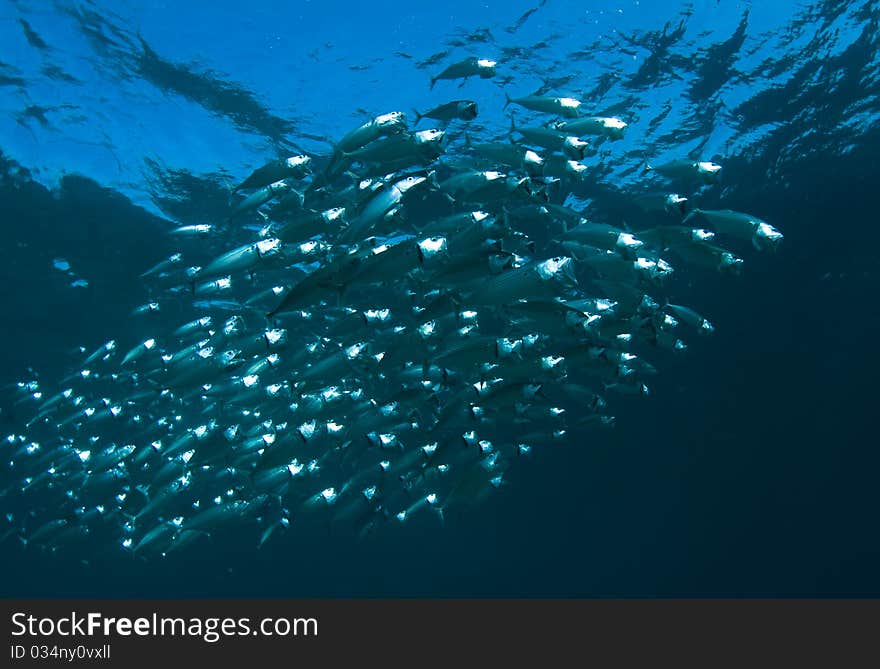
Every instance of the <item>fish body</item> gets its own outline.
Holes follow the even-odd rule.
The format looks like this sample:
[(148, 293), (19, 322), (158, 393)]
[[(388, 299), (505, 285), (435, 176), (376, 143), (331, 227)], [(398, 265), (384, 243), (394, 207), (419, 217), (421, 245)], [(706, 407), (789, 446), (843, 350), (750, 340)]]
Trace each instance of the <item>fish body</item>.
[(625, 122), (615, 117), (586, 116), (574, 120), (557, 122), (553, 127), (558, 131), (580, 137), (588, 135), (597, 135), (606, 137), (612, 140), (622, 139), (627, 126)]
[(345, 156), (381, 138), (395, 135), (407, 131), (406, 115), (399, 111), (391, 111), (377, 116), (346, 134), (335, 144), (333, 153), (319, 183), (327, 183), (336, 178), (348, 165), (348, 161)]
[(440, 183), (439, 190), (445, 193), (456, 202), (469, 203), (491, 202), (500, 198), (507, 198), (512, 197), (527, 198), (532, 195), (531, 182), (527, 177), (523, 178), (510, 176), (506, 173), (494, 170), (478, 171), (474, 170), (459, 173)]
[(584, 158), (590, 146), (588, 142), (582, 141), (577, 137), (565, 134), (552, 129), (537, 127), (539, 128), (518, 128), (517, 131), (527, 143), (536, 145), (554, 151), (559, 151), (570, 160), (579, 160)]
[(564, 239), (575, 241), (608, 251), (617, 251), (626, 257), (630, 256), (644, 246), (644, 242), (632, 234), (606, 224), (589, 223), (585, 221), (566, 231), (563, 236)]
[(661, 193), (648, 193), (637, 196), (634, 200), (637, 205), (643, 210), (647, 212), (659, 212), (683, 215), (687, 214), (688, 198), (675, 193)]
[(161, 261), (141, 274), (142, 279), (143, 278), (161, 275), (179, 266), (183, 260), (183, 255), (180, 253), (175, 253), (165, 260)]
[(431, 78), (430, 87), (432, 90), (437, 81), (442, 80), (466, 79), (475, 76), (485, 79), (491, 78), (495, 75), (497, 62), (492, 60), (474, 57), (470, 57), (449, 66), (438, 74)]
[(506, 107), (511, 104), (516, 104), (532, 111), (554, 114), (568, 118), (573, 119), (578, 117), (581, 104), (579, 100), (568, 97), (536, 96), (527, 96), (516, 98), (512, 98), (505, 92), (506, 101), (504, 106)]
[(590, 170), (589, 166), (581, 162), (569, 159), (562, 155), (551, 155), (546, 157), (543, 172), (545, 175), (559, 178), (567, 178), (579, 182), (586, 181)]
[(301, 216), (273, 230), (273, 234), (284, 243), (294, 243), (301, 242), (321, 234), (331, 234), (339, 230), (347, 224), (347, 210), (343, 207), (338, 207), (319, 212), (306, 212)]
[(290, 184), (284, 180), (278, 180), (267, 185), (260, 187), (235, 205), (231, 213), (230, 217), (234, 217), (246, 212), (257, 209), (271, 200), (291, 190)]
[(215, 227), (210, 224), (193, 224), (178, 227), (170, 231), (169, 234), (180, 237), (201, 237), (208, 236), (215, 233)]
[(242, 246), (219, 256), (202, 268), (198, 274), (198, 278), (234, 273), (253, 269), (259, 264), (266, 261), (280, 253), (282, 246), (282, 241), (274, 237)]
[[(437, 129), (431, 129), (408, 133), (402, 133), (376, 140), (355, 151), (343, 154), (346, 159), (353, 162), (386, 164), (407, 161), (412, 161), (403, 165), (419, 161), (429, 162), (443, 153), (442, 142), (445, 135), (444, 131)], [(386, 174), (394, 171), (386, 169)]]
[(545, 159), (540, 155), (526, 147), (510, 142), (494, 142), (492, 143), (470, 144), (469, 148), (475, 153), (497, 164), (512, 168), (524, 169), (527, 173), (535, 175), (541, 174)]
[(422, 187), (426, 187), (429, 183), (427, 177), (421, 176), (408, 176), (387, 185), (387, 187), (376, 192), (366, 204), (357, 217), (340, 235), (340, 241), (344, 243), (351, 243), (362, 237), (367, 236), (369, 232), (398, 213), (405, 197), (409, 194), (416, 192)]
[(382, 137), (398, 134), (406, 130), (406, 118), (403, 112), (395, 111), (380, 115), (346, 134), (336, 145), (336, 151), (342, 154), (350, 153)]
[(312, 157), (305, 155), (298, 155), (268, 163), (255, 170), (243, 181), (234, 188), (233, 192), (249, 189), (258, 189), (273, 183), (287, 179), (303, 179), (311, 173)]
[(428, 118), (446, 123), (456, 119), (460, 120), (469, 121), (477, 117), (478, 113), (477, 102), (470, 100), (454, 100), (437, 106), (424, 112), (420, 113), (416, 111), (414, 113), (417, 122), (424, 118)]
[(783, 238), (782, 234), (774, 227), (761, 219), (749, 214), (730, 210), (705, 210), (697, 208), (693, 210), (683, 222), (687, 224), (693, 222), (707, 222), (711, 228), (720, 234), (738, 238), (751, 242), (757, 250), (776, 250)]
[(692, 181), (697, 180), (705, 184), (718, 183), (722, 169), (721, 165), (710, 161), (677, 160), (654, 166), (648, 164), (645, 168), (671, 180)]

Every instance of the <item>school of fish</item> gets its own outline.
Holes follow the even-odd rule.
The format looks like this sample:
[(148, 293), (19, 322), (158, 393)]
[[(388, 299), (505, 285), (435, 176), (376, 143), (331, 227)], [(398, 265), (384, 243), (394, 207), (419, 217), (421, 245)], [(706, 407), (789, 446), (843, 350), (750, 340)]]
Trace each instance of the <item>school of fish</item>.
[[(509, 138), (482, 142), (466, 130), (479, 111), (474, 100), (454, 100), (412, 116), (389, 110), (339, 138), (331, 155), (296, 155), (263, 164), (233, 189), (229, 220), (177, 227), (170, 234), (189, 243), (224, 240), (228, 231), (252, 222), (253, 239), (195, 267), (178, 252), (142, 273), (152, 299), (134, 313), (148, 316), (139, 341), (109, 341), (83, 355), (82, 363), (52, 391), (33, 378), (18, 382), (19, 402), (33, 407), (27, 424), (7, 436), (3, 458), (13, 482), (3, 497), (27, 496), (27, 511), (7, 514), (4, 538), (52, 552), (83, 543), (151, 558), (168, 555), (222, 532), (239, 532), (257, 547), (301, 524), (317, 523), (362, 534), (378, 526), (471, 507), (504, 483), (507, 469), (550, 443), (579, 438), (585, 430), (611, 427), (616, 394), (647, 395), (658, 360), (685, 349), (690, 338), (712, 333), (711, 322), (686, 305), (670, 303), (663, 288), (673, 272), (739, 273), (742, 250), (775, 251), (783, 236), (776, 228), (750, 213), (690, 207), (688, 194), (717, 182), (723, 167), (700, 158), (644, 167), (644, 189), (632, 194), (651, 225), (593, 223), (567, 198), (573, 186), (591, 179), (590, 157), (624, 135), (628, 123), (616, 117), (590, 116), (576, 98), (535, 95), (505, 100), (534, 120), (533, 126), (512, 125)], [(491, 79), (498, 64), (471, 57), (433, 76), (430, 88), (452, 85), (447, 80)], [(172, 324), (160, 317), (170, 300), (192, 316)]]

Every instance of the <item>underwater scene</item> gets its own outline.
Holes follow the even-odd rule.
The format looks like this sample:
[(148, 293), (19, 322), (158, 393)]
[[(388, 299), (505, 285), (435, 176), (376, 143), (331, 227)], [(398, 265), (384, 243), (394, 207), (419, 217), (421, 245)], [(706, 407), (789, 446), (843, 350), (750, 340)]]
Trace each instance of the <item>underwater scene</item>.
[(875, 188), (880, 178), (880, 8), (874, 2), (695, 2), (527, 0), (501, 3), (191, 2), (6, 1), (0, 9), (0, 199), (3, 223), (0, 352), (0, 548), (6, 597), (823, 597), (880, 595), (877, 476), (880, 466), (873, 418), (878, 372), (880, 238)]

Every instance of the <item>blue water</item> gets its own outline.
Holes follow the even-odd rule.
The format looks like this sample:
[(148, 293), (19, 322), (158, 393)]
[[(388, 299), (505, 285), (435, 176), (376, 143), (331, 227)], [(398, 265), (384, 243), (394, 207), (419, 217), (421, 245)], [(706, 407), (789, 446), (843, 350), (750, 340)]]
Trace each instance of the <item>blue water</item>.
[[(227, 188), (269, 158), (296, 150), (327, 152), (330, 141), (372, 115), (395, 109), (429, 108), (454, 97), (479, 100), (481, 135), (503, 135), (510, 123), (502, 111), (504, 91), (523, 96), (542, 86), (580, 98), (598, 113), (619, 115), (630, 124), (626, 137), (602, 158), (601, 175), (580, 193), (593, 211), (625, 217), (631, 210), (624, 191), (640, 181), (646, 156), (658, 162), (691, 153), (724, 161), (725, 179), (719, 198), (730, 208), (756, 212), (786, 233), (778, 255), (749, 257), (742, 277), (689, 285), (691, 302), (715, 322), (716, 332), (656, 377), (650, 399), (619, 413), (617, 427), (540, 452), (478, 510), (453, 524), (416, 523), (364, 539), (313, 532), (291, 534), (259, 551), (221, 535), (210, 550), (147, 563), (119, 554), (94, 558), (89, 566), (3, 542), (0, 594), (8, 595), (172, 596), (181, 595), (343, 596), (347, 595), (762, 596), (880, 595), (876, 429), (878, 234), (875, 193), (880, 145), (880, 11), (874, 2), (572, 2), (408, 3), (296, 2), (58, 2), (5, 2), (0, 9), (0, 144), (2, 154), (0, 274), (0, 385), (38, 374), (58, 380), (80, 359), (76, 346), (92, 349), (111, 336), (138, 335), (130, 310), (148, 299), (138, 274), (176, 249), (168, 225), (210, 222), (228, 211)], [(431, 74), (470, 54), (499, 60), (498, 78), (427, 86)], [(19, 423), (14, 404), (0, 412), (4, 427)]]

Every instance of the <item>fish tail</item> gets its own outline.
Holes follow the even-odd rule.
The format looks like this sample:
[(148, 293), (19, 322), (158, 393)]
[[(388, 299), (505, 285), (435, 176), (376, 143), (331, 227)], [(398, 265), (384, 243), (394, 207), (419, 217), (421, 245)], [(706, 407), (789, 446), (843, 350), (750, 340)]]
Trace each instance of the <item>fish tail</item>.
[(430, 83), (429, 90), (433, 90), (435, 84), (437, 80), (437, 78), (436, 77), (432, 77), (430, 81)]
[(511, 104), (512, 100), (507, 92), (508, 91), (504, 91), (505, 99), (505, 103), (503, 107), (504, 110), (506, 108)]
[(415, 124), (418, 124), (423, 117), (423, 115), (419, 113), (416, 109), (412, 109), (412, 112), (415, 117)]

